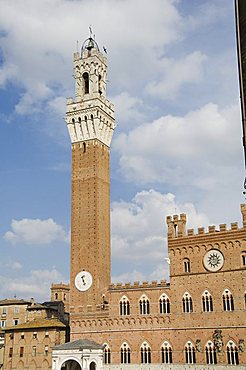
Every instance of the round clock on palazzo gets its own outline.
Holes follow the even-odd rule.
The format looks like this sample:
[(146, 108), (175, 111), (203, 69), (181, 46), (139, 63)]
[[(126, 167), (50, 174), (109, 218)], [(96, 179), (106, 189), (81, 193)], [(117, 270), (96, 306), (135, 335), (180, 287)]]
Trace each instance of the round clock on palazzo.
[(82, 291), (87, 291), (91, 286), (93, 281), (92, 276), (88, 271), (82, 271), (78, 273), (75, 278), (75, 285), (78, 290), (84, 292)]
[(222, 253), (218, 250), (214, 249), (210, 250), (204, 255), (203, 261), (204, 265), (204, 266), (208, 271), (212, 272), (216, 272), (220, 270), (223, 266), (224, 262), (224, 257)]

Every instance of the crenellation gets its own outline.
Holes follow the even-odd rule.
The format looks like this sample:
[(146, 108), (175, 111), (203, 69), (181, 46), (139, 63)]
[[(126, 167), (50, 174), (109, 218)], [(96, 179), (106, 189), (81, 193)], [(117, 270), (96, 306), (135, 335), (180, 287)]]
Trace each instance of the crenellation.
[(213, 233), (217, 230), (215, 230), (216, 226), (215, 225), (211, 225), (209, 226), (208, 227), (208, 231), (209, 233)]
[(238, 230), (238, 223), (237, 222), (233, 222), (232, 224), (231, 222), (231, 230)]
[(193, 236), (194, 234), (194, 229), (188, 229), (187, 232), (188, 237), (189, 236)]
[(219, 228), (221, 232), (227, 231), (227, 225), (225, 224), (221, 224), (220, 223)]
[(139, 281), (137, 281), (132, 284), (128, 282), (129, 283), (121, 284), (123, 283), (110, 284), (109, 289), (110, 291), (119, 290), (123, 291), (132, 290), (142, 290), (149, 289), (157, 287), (158, 288), (162, 287), (166, 287), (170, 284), (165, 280), (163, 280), (157, 281), (156, 280), (151, 282), (145, 281), (144, 280), (141, 284)]

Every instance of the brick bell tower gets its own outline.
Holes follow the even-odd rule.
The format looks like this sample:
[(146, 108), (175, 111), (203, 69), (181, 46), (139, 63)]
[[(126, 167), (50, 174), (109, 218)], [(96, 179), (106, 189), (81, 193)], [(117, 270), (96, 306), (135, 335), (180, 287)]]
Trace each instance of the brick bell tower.
[[(70, 282), (70, 315), (71, 323), (84, 317), (92, 316), (99, 311), (110, 283), (111, 274), (110, 263), (110, 145), (115, 127), (114, 106), (106, 97), (106, 85), (107, 59), (100, 51), (96, 41), (90, 36), (82, 45), (81, 53), (74, 53), (75, 100), (68, 98), (67, 102), (66, 121), (72, 145), (72, 188), (71, 211), (71, 249)], [(71, 335), (73, 340), (73, 327), (71, 327)]]

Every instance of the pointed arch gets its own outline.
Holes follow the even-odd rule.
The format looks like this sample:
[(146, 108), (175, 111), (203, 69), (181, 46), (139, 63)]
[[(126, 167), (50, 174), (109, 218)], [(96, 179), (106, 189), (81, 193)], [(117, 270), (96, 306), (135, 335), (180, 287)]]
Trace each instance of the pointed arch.
[(111, 362), (111, 351), (109, 346), (106, 342), (104, 345), (104, 364), (110, 364)]
[(169, 314), (170, 312), (170, 300), (166, 293), (164, 293), (160, 296), (159, 301), (159, 310), (160, 314)]
[(127, 342), (124, 342), (121, 346), (121, 364), (130, 364), (131, 362), (131, 351), (130, 347)]
[(206, 360), (206, 364), (210, 365), (211, 364), (217, 364), (217, 356), (216, 349), (213, 342), (210, 340), (208, 341), (207, 342), (205, 348)]
[(146, 364), (151, 363), (151, 349), (148, 343), (147, 342), (143, 342), (140, 349), (141, 357), (141, 362), (142, 364)]
[(193, 312), (193, 303), (191, 295), (187, 292), (185, 292), (182, 299), (183, 308), (183, 312), (185, 313), (189, 313)]
[(223, 309), (225, 311), (234, 311), (234, 299), (232, 294), (229, 289), (225, 289), (222, 295), (222, 299)]
[(239, 356), (238, 349), (234, 341), (230, 340), (227, 344), (226, 346), (227, 354), (227, 361), (229, 365), (238, 365), (239, 363)]
[(185, 345), (185, 360), (186, 364), (195, 364), (196, 362), (196, 357), (195, 348), (192, 342), (190, 341), (188, 341)]
[(140, 315), (150, 314), (150, 303), (148, 297), (146, 295), (142, 295), (139, 301), (139, 305)]
[(162, 363), (167, 364), (171, 364), (173, 362), (172, 349), (172, 348), (169, 342), (167, 341), (166, 341), (162, 344), (161, 349), (161, 359)]
[(125, 296), (122, 296), (119, 302), (120, 315), (122, 316), (122, 315), (126, 316), (124, 315), (130, 315), (130, 303), (128, 298), (124, 295)]
[(17, 369), (20, 370), (24, 370), (24, 362), (21, 360), (20, 360), (17, 365)]
[(205, 290), (202, 295), (202, 304), (203, 312), (212, 312), (213, 310), (213, 300), (212, 295), (208, 292), (210, 291)]
[(37, 365), (35, 361), (33, 360), (32, 360), (29, 367), (30, 370), (36, 370), (37, 369)]
[(41, 370), (49, 370), (50, 368), (49, 362), (46, 360), (45, 359), (42, 363), (41, 368)]

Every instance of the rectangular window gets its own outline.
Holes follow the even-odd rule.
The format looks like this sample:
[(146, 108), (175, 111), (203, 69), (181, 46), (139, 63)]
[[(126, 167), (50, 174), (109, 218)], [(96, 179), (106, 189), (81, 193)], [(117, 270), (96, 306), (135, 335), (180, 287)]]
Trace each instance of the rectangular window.
[(20, 347), (20, 357), (23, 357), (24, 353), (24, 347)]
[(14, 327), (15, 326), (19, 324), (19, 320), (18, 319), (14, 319), (13, 322)]
[(19, 313), (19, 307), (14, 307), (14, 312), (15, 314)]
[(13, 348), (11, 348), (13, 347), (9, 348), (9, 357), (11, 357), (12, 359), (13, 353)]
[(33, 335), (33, 339), (37, 339), (37, 332), (34, 332)]
[(3, 307), (2, 310), (2, 314), (5, 315), (7, 314), (7, 307)]
[(49, 332), (47, 330), (45, 333), (45, 337), (49, 337)]
[(1, 320), (1, 327), (4, 328), (6, 327), (6, 320)]
[(22, 331), (21, 335), (21, 339), (24, 339), (24, 333)]
[(36, 346), (33, 346), (32, 349), (32, 356), (36, 356)]
[(49, 349), (47, 345), (46, 345), (44, 349), (44, 355), (47, 356), (48, 356), (48, 349)]

